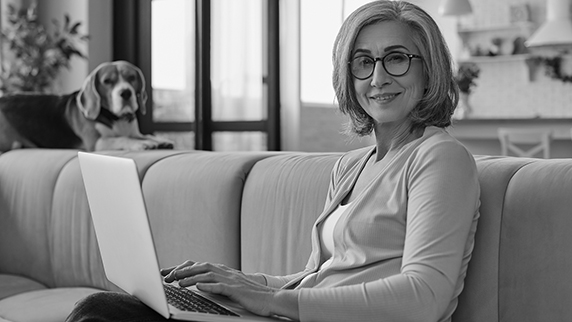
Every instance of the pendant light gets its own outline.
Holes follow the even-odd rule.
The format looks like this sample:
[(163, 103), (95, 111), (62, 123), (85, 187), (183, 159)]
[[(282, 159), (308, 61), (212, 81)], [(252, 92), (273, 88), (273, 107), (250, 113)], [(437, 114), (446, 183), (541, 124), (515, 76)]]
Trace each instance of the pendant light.
[(547, 0), (547, 18), (545, 23), (525, 42), (526, 46), (530, 47), (553, 46), (572, 45), (572, 25), (570, 0)]

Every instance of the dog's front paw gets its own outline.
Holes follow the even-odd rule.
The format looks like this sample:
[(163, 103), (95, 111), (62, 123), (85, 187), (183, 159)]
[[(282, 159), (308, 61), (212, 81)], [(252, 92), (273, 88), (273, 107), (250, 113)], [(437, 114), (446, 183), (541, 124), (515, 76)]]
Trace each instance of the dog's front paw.
[(169, 140), (164, 138), (151, 135), (149, 135), (145, 137), (148, 138), (146, 139), (153, 141), (153, 147), (150, 149), (172, 149), (174, 148), (174, 144), (173, 142)]
[(143, 140), (140, 142), (140, 146), (142, 150), (146, 150), (165, 149), (173, 149), (175, 145), (171, 142), (167, 141), (157, 141), (154, 139), (152, 140)]
[(125, 148), (128, 150), (137, 151), (150, 150), (157, 149), (157, 143), (150, 140), (134, 140)]
[(164, 141), (160, 142), (157, 143), (159, 143), (157, 148), (160, 149), (172, 149), (174, 148), (174, 144), (172, 142), (168, 141)]

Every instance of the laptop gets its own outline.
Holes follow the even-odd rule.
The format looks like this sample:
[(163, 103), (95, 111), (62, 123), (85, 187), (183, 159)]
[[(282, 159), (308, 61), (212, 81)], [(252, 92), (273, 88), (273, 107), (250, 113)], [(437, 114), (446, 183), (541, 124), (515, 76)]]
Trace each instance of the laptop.
[[(182, 288), (175, 284), (165, 284), (161, 275), (136, 164), (133, 159), (83, 152), (78, 152), (78, 158), (97, 240), (106, 276), (113, 283), (128, 293), (134, 296), (166, 318), (193, 321), (285, 321), (281, 318), (264, 317), (253, 314), (225, 297), (201, 292), (194, 287)], [(207, 309), (210, 313), (200, 312), (198, 308), (189, 308), (189, 301), (196, 301), (190, 297), (210, 302), (211, 308)], [(175, 304), (171, 298), (171, 292), (177, 293), (176, 297), (184, 299), (187, 304)]]

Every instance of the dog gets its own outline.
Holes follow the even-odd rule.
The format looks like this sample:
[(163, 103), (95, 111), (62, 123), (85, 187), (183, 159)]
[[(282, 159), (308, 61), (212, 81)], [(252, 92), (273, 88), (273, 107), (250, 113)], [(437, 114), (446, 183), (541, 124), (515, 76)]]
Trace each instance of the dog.
[(145, 88), (145, 79), (141, 70), (127, 61), (115, 61), (101, 64), (88, 75), (80, 90), (67, 95), (56, 95), (33, 93), (12, 94), (0, 97), (0, 153), (17, 148), (46, 148), (77, 149), (86, 151), (172, 149), (174, 145), (171, 141), (154, 136), (141, 134), (136, 116), (137, 110), (144, 115), (147, 96)]

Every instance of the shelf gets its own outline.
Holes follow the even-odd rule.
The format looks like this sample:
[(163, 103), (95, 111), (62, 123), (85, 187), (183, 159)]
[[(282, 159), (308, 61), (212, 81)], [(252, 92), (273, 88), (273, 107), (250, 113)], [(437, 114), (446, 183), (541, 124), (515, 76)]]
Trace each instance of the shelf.
[(467, 58), (465, 58), (458, 61), (462, 62), (485, 63), (496, 63), (519, 62), (523, 62), (531, 56), (528, 54), (519, 54), (517, 55), (510, 55), (488, 56), (474, 56)]
[(485, 33), (490, 32), (511, 31), (528, 30), (530, 31), (537, 26), (531, 22), (523, 22), (521, 23), (510, 24), (504, 25), (498, 25), (478, 27), (466, 27), (460, 26), (457, 32), (460, 34)]

